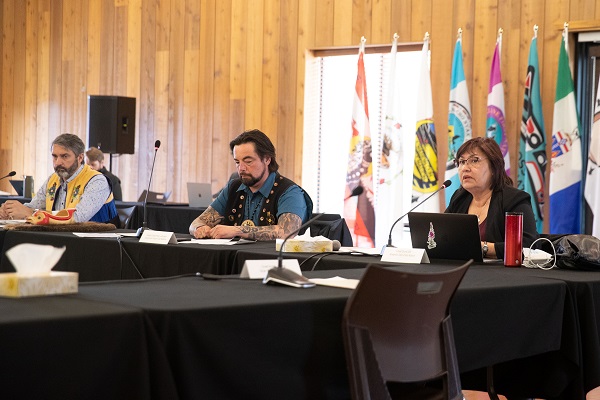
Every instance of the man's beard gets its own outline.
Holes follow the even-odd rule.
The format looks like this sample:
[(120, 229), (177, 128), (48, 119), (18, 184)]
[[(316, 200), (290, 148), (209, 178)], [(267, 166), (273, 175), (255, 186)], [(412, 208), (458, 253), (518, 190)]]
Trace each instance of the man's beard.
[(240, 178), (245, 185), (249, 187), (253, 187), (255, 185), (261, 180), (265, 173), (265, 168), (262, 173), (257, 177), (255, 177), (251, 175), (241, 175), (240, 173)]
[(64, 180), (66, 180), (72, 176), (78, 168), (80, 166), (76, 163), (75, 163), (68, 169), (67, 169), (63, 167), (56, 167), (54, 168), (57, 175)]

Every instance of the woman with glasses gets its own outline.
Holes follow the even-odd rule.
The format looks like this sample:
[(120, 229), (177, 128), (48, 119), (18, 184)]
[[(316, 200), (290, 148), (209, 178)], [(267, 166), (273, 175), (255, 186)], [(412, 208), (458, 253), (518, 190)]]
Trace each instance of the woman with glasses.
[(523, 247), (529, 247), (538, 236), (535, 219), (532, 209), (530, 195), (523, 191), (513, 187), (512, 179), (506, 174), (504, 158), (498, 145), (493, 138), (476, 137), (467, 141), (457, 151), (455, 162), (457, 166), (461, 186), (453, 195), (445, 212), (450, 213), (466, 213), (476, 215), (478, 219), (483, 256), (489, 258), (503, 258), (504, 254), (505, 220), (505, 212), (523, 212)]

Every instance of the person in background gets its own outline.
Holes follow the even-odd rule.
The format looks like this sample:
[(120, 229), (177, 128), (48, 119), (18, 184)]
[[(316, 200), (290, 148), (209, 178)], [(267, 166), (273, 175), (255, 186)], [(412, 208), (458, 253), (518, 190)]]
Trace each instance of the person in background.
[(461, 186), (453, 195), (445, 213), (466, 213), (476, 215), (478, 219), (483, 256), (489, 258), (504, 258), (505, 212), (523, 212), (523, 247), (528, 247), (539, 237), (529, 194), (512, 186), (512, 180), (506, 173), (504, 160), (500, 148), (493, 138), (478, 137), (469, 140), (462, 145), (457, 152), (455, 162), (457, 166)]
[(55, 211), (76, 208), (73, 217), (75, 222), (93, 221), (98, 222), (114, 222), (118, 217), (111, 187), (110, 181), (99, 172), (95, 171), (84, 163), (84, 157), (85, 145), (78, 136), (66, 133), (55, 138), (51, 146), (54, 172), (42, 185), (30, 203), (22, 204), (15, 200), (7, 200), (0, 209), (0, 219), (25, 219), (33, 214), (36, 210)]
[(100, 172), (108, 178), (109, 178), (112, 184), (112, 188), (114, 199), (117, 201), (122, 201), (122, 197), (121, 180), (116, 176), (106, 169), (104, 165), (104, 155), (102, 151), (95, 147), (91, 147), (85, 152), (86, 158), (86, 162), (92, 169)]
[(307, 193), (292, 181), (282, 176), (277, 172), (279, 167), (276, 158), (275, 149), (269, 138), (259, 130), (250, 130), (242, 133), (230, 142), (230, 146), (239, 176), (229, 181), (209, 207), (191, 223), (189, 232), (197, 238), (231, 238), (237, 236), (244, 238), (259, 240), (272, 240), (278, 238), (284, 238), (298, 229), (312, 215), (312, 201)]

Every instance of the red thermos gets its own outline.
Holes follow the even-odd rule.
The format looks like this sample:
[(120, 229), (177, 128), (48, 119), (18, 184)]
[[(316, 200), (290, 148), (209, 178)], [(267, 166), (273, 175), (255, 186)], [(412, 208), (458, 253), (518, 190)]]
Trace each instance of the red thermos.
[(504, 260), (504, 265), (508, 267), (520, 267), (522, 263), (522, 250), (523, 228), (523, 212), (505, 212), (505, 237)]

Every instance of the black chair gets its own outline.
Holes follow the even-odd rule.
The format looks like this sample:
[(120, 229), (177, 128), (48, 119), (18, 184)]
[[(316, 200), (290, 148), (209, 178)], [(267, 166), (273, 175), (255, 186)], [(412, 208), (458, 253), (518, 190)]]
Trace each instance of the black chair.
[[(313, 237), (318, 236), (322, 236), (332, 240), (338, 240), (342, 246), (349, 247), (353, 246), (351, 234), (344, 218), (343, 218), (338, 214), (323, 214), (320, 218), (313, 222), (309, 227), (302, 230), (299, 234), (304, 234), (307, 229), (310, 229), (310, 235)], [(312, 213), (312, 217), (316, 216)]]
[(343, 318), (343, 334), (352, 396), (353, 400), (372, 399), (440, 399), (463, 400), (449, 309), (450, 302), (472, 260), (459, 267), (437, 273), (418, 273), (397, 271), (374, 265), (368, 267), (358, 286), (347, 302)]
[(130, 219), (132, 215), (135, 211), (137, 207), (138, 206), (132, 206), (128, 207), (125, 207), (117, 208), (117, 211), (119, 219), (120, 224), (119, 228), (123, 229), (127, 228)]

